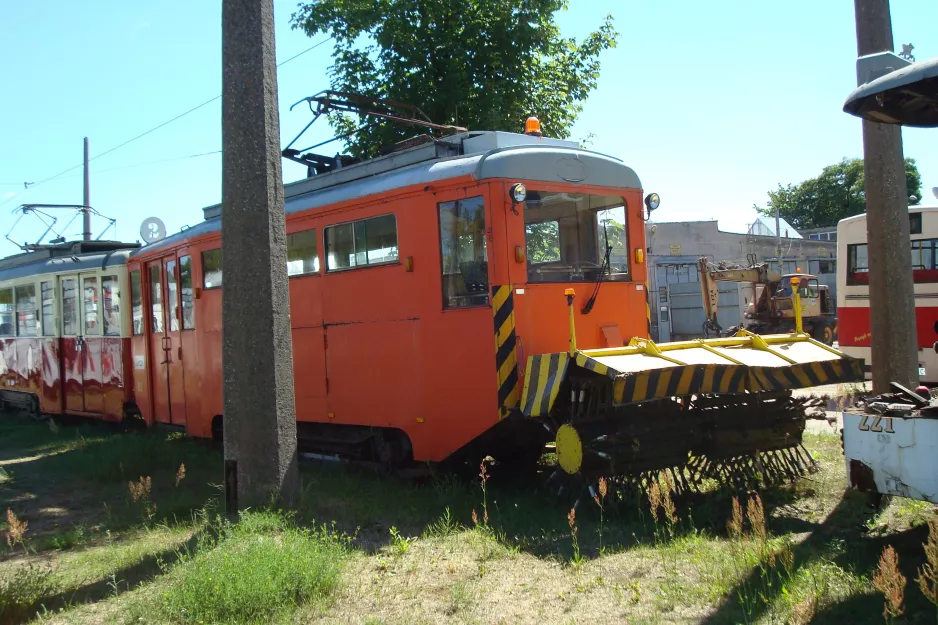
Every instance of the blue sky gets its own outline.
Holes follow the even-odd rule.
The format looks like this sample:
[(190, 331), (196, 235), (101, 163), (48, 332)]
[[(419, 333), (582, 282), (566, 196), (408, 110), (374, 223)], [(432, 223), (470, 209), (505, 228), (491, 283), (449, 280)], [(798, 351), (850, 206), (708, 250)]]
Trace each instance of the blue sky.
[[(816, 175), (826, 165), (862, 154), (860, 121), (841, 112), (842, 102), (855, 85), (855, 30), (853, 0), (789, 0), (785, 2), (658, 0), (571, 0), (571, 10), (557, 16), (565, 35), (583, 37), (611, 12), (620, 35), (618, 47), (602, 54), (603, 74), (574, 129), (573, 139), (595, 133), (592, 148), (621, 158), (637, 170), (647, 191), (659, 192), (663, 200), (656, 221), (719, 219), (724, 230), (741, 230), (756, 217), (751, 205), (765, 203), (767, 190)], [(220, 0), (165, 0), (149, 3), (97, 0), (86, 3), (51, 1), (5, 3), (0, 22), (0, 79), (4, 94), (0, 101), (0, 235), (6, 234), (15, 218), (10, 211), (20, 203), (80, 203), (82, 196), (81, 168), (24, 192), (22, 181), (40, 182), (82, 161), (82, 137), (89, 136), (93, 157), (221, 93)], [(118, 219), (117, 237), (135, 241), (141, 220), (154, 214), (165, 221), (171, 233), (201, 220), (201, 207), (220, 201), (221, 155), (180, 158), (221, 149), (220, 100), (92, 162), (92, 204), (99, 212)], [(305, 110), (287, 111), (291, 103), (329, 87), (330, 42), (279, 68), (282, 146), (287, 144), (310, 118)], [(933, 24), (938, 23), (938, 4), (932, 0), (893, 0), (892, 13), (895, 44), (913, 42), (918, 61), (938, 56)], [(904, 152), (919, 162), (927, 201), (938, 182), (938, 131), (905, 129)], [(319, 42), (289, 28), (289, 18), (297, 4), (275, 0), (278, 62)], [(16, 240), (34, 240), (43, 230), (37, 222), (22, 221), (14, 233)], [(283, 173), (287, 182), (303, 177), (304, 168), (285, 160)], [(308, 144), (333, 136), (324, 121), (308, 135)], [(17, 248), (3, 239), (0, 254), (14, 253)], [(77, 219), (66, 234), (77, 235), (81, 229)], [(95, 235), (107, 224), (97, 221)]]

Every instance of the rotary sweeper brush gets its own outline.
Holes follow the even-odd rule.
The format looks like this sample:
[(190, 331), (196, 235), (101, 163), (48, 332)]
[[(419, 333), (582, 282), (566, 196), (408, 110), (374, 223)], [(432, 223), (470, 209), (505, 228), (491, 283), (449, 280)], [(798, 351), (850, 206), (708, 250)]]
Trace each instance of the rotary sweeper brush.
[(575, 334), (571, 331), (569, 352), (529, 356), (520, 407), (525, 417), (540, 418), (554, 437), (559, 466), (551, 477), (561, 493), (582, 493), (582, 487), (592, 488), (601, 476), (641, 488), (664, 472), (669, 473), (678, 489), (698, 490), (707, 479), (728, 486), (765, 485), (790, 481), (817, 468), (801, 441), (807, 419), (824, 415), (817, 398), (792, 396), (793, 389), (863, 380), (862, 361), (849, 357), (803, 333), (763, 336), (743, 330), (731, 337), (658, 344), (646, 339), (634, 339), (625, 347), (577, 351)]

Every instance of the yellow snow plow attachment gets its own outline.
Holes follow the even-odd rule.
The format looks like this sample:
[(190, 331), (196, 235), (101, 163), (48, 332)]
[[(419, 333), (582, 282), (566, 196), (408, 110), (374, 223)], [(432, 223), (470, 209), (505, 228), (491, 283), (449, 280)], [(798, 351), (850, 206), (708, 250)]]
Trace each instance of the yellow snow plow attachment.
[(658, 344), (646, 339), (633, 339), (627, 347), (578, 351), (572, 336), (570, 352), (528, 357), (520, 408), (525, 417), (541, 418), (554, 432), (560, 470), (570, 475), (630, 477), (642, 481), (662, 470), (671, 472), (677, 486), (696, 487), (707, 477), (735, 484), (786, 481), (814, 469), (813, 460), (800, 443), (809, 411), (818, 400), (792, 397), (792, 389), (864, 380), (862, 362), (801, 334), (762, 336), (743, 331), (732, 337)]

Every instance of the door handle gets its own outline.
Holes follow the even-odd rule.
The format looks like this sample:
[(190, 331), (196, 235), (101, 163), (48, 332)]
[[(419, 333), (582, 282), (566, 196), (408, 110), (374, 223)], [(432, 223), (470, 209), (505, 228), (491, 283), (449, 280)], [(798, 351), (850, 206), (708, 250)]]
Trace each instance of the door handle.
[(177, 349), (177, 360), (181, 361), (182, 359), (182, 349), (180, 345)]

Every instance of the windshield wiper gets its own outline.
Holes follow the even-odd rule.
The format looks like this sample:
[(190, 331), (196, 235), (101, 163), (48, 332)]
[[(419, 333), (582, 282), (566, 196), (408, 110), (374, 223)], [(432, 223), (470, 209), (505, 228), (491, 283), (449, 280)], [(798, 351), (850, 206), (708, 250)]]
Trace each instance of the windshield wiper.
[(605, 252), (602, 264), (600, 270), (600, 275), (595, 287), (589, 299), (581, 310), (581, 314), (585, 315), (590, 313), (598, 296), (598, 293), (606, 275), (610, 272), (610, 259), (612, 248), (609, 244), (608, 235), (606, 224), (606, 220), (603, 220), (603, 225), (605, 244)]

